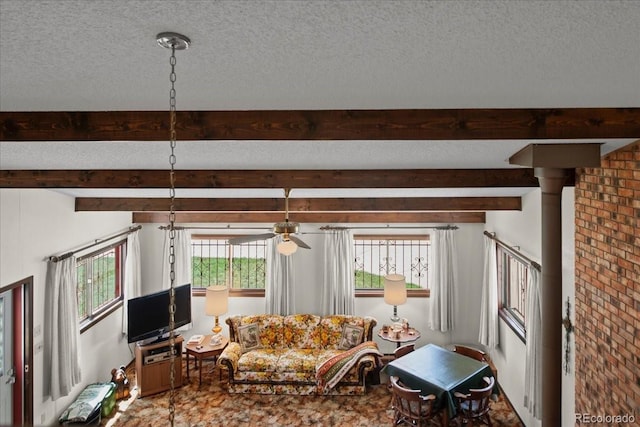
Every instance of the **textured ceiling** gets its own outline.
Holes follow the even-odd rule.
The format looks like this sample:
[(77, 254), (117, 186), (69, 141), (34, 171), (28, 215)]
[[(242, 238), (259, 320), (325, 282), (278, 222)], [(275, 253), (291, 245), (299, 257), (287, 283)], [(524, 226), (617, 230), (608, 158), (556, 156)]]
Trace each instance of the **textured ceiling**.
[(178, 54), (179, 107), (183, 109), (315, 109), (350, 108), (611, 107), (638, 106), (640, 95), (640, 2), (636, 1), (272, 1), (171, 1), (93, 0), (35, 1), (1, 0), (1, 110), (159, 110), (167, 108), (168, 51), (156, 46), (155, 35), (162, 31), (178, 31), (192, 38), (192, 49)]
[[(192, 38), (192, 48), (178, 53), (177, 75), (178, 110), (316, 109), (640, 107), (640, 1), (212, 1), (94, 0), (34, 1), (0, 0), (0, 111), (61, 111), (168, 110), (169, 51), (156, 46), (156, 33), (175, 30)], [(380, 141), (232, 142), (182, 142), (178, 147), (178, 168), (272, 169), (281, 168), (464, 168), (509, 167), (505, 160), (530, 141)], [(169, 148), (159, 143), (96, 142), (46, 144), (0, 142), (1, 169), (128, 168), (166, 168)], [(603, 154), (631, 141), (603, 141)]]

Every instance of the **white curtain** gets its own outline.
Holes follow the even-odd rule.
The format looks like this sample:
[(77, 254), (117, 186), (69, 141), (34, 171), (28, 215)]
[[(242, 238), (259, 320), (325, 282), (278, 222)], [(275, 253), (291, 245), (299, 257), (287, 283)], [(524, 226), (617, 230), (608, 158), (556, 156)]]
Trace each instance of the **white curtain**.
[(321, 307), (322, 307), (322, 315), (341, 314), (351, 315), (355, 314), (355, 305), (354, 250), (353, 235), (351, 230), (332, 230), (325, 233), (324, 241), (324, 276)]
[(284, 315), (295, 314), (295, 295), (293, 283), (293, 264), (292, 259), (293, 255), (286, 256), (281, 254), (277, 251), (277, 244), (282, 241), (282, 236), (276, 236), (270, 240), (267, 246), (266, 255), (265, 309), (267, 314), (275, 314)]
[(128, 300), (142, 295), (141, 281), (141, 261), (139, 237), (139, 232), (136, 231), (129, 234), (127, 238), (127, 243), (124, 278), (124, 297), (122, 323), (122, 333), (126, 335), (128, 327)]
[(457, 302), (457, 253), (455, 237), (455, 230), (436, 230), (430, 234), (431, 246), (429, 258), (429, 285), (430, 289), (429, 308), (429, 326), (431, 330), (438, 330), (445, 333), (455, 327), (454, 321)]
[(540, 280), (540, 272), (534, 268), (529, 268), (529, 278), (527, 286), (525, 326), (526, 334), (525, 388), (524, 405), (536, 419), (541, 419), (542, 389), (542, 362), (541, 347), (542, 341), (541, 332), (541, 303)]
[[(175, 276), (175, 286), (179, 286), (192, 282), (192, 271), (191, 234), (189, 230), (175, 230), (174, 250), (175, 258), (175, 264), (174, 268)], [(162, 256), (162, 260), (163, 272), (162, 276), (163, 284), (163, 289), (170, 289), (170, 266), (169, 251), (170, 241), (169, 230), (166, 230)]]
[(73, 387), (81, 381), (79, 346), (80, 335), (76, 294), (77, 283), (76, 278), (76, 257), (70, 257), (57, 262), (48, 261), (45, 292), (44, 373), (44, 397), (49, 396), (55, 401), (60, 397), (69, 395)]
[(496, 348), (499, 342), (498, 292), (497, 273), (496, 244), (495, 240), (485, 235), (484, 238), (484, 264), (481, 305), (479, 339), (480, 343), (490, 348)]

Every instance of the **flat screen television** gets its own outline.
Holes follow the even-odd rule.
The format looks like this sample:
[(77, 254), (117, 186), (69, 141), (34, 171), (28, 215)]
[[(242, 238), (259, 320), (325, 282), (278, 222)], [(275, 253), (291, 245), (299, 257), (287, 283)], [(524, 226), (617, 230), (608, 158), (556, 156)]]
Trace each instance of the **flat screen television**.
[[(164, 335), (169, 333), (169, 313), (170, 291), (169, 289), (128, 300), (128, 342), (130, 343), (154, 338), (161, 339)], [(191, 284), (182, 285), (174, 287), (176, 309), (174, 317), (175, 329), (185, 325), (191, 322)]]

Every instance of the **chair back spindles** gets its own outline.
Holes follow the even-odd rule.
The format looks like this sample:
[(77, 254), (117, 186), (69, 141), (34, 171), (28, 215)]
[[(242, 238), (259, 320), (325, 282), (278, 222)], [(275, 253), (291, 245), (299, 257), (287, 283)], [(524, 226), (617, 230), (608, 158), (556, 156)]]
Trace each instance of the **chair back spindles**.
[(465, 356), (472, 358), (479, 361), (487, 362), (486, 353), (483, 351), (469, 347), (460, 345), (455, 345), (454, 352), (458, 353)]
[(395, 376), (391, 376), (390, 381), (392, 393), (392, 408), (394, 412), (394, 425), (399, 425), (404, 424), (414, 426), (424, 426), (428, 425), (429, 421), (437, 415), (435, 395), (422, 396), (420, 390), (416, 390), (410, 389), (401, 384), (399, 378)]
[(405, 355), (413, 351), (414, 351), (415, 347), (414, 348), (414, 343), (409, 343), (411, 344), (406, 344), (397, 348), (394, 352), (394, 356), (396, 359)]
[(492, 424), (491, 419), (489, 415), (491, 399), (496, 380), (492, 377), (482, 377), (487, 385), (485, 387), (476, 389), (469, 389), (468, 393), (455, 392), (454, 396), (456, 400), (458, 414), (462, 419), (463, 423), (476, 420), (483, 422), (491, 426)]

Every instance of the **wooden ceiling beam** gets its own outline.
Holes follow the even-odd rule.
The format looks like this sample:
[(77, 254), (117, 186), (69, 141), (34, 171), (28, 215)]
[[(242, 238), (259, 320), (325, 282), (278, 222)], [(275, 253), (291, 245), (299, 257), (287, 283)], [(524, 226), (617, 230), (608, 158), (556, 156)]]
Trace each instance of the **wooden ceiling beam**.
[[(302, 223), (321, 223), (330, 224), (355, 223), (485, 223), (485, 212), (322, 212), (318, 213), (303, 212), (290, 214), (290, 220)], [(175, 221), (179, 224), (198, 223), (273, 223), (284, 221), (283, 213), (233, 212), (177, 212)], [(133, 212), (132, 217), (132, 223), (169, 223), (169, 214), (165, 212)]]
[[(265, 110), (243, 111), (177, 111), (177, 134), (179, 140), (468, 140), (523, 139), (636, 138), (640, 135), (640, 108), (530, 108), (494, 109), (402, 109), (380, 110)], [(168, 139), (169, 127), (169, 113), (162, 111), (142, 111), (8, 112), (0, 112), (0, 141), (159, 141)]]
[[(175, 170), (176, 188), (288, 188), (297, 189), (324, 188), (466, 188), (501, 187), (538, 187), (538, 181), (531, 168), (512, 168), (508, 169), (381, 169), (359, 170)], [(165, 189), (169, 187), (169, 172), (165, 170), (4, 170), (0, 171), (0, 188), (161, 188)], [(566, 185), (575, 185), (572, 181)]]
[[(499, 210), (521, 210), (521, 197), (418, 197), (411, 198), (289, 198), (289, 212), (333, 212), (356, 211), (476, 211)], [(174, 205), (176, 211), (235, 211), (239, 212), (258, 211), (268, 211), (285, 212), (285, 201), (281, 198), (176, 198)], [(75, 199), (75, 211), (168, 211), (170, 206), (170, 198), (80, 198)]]

